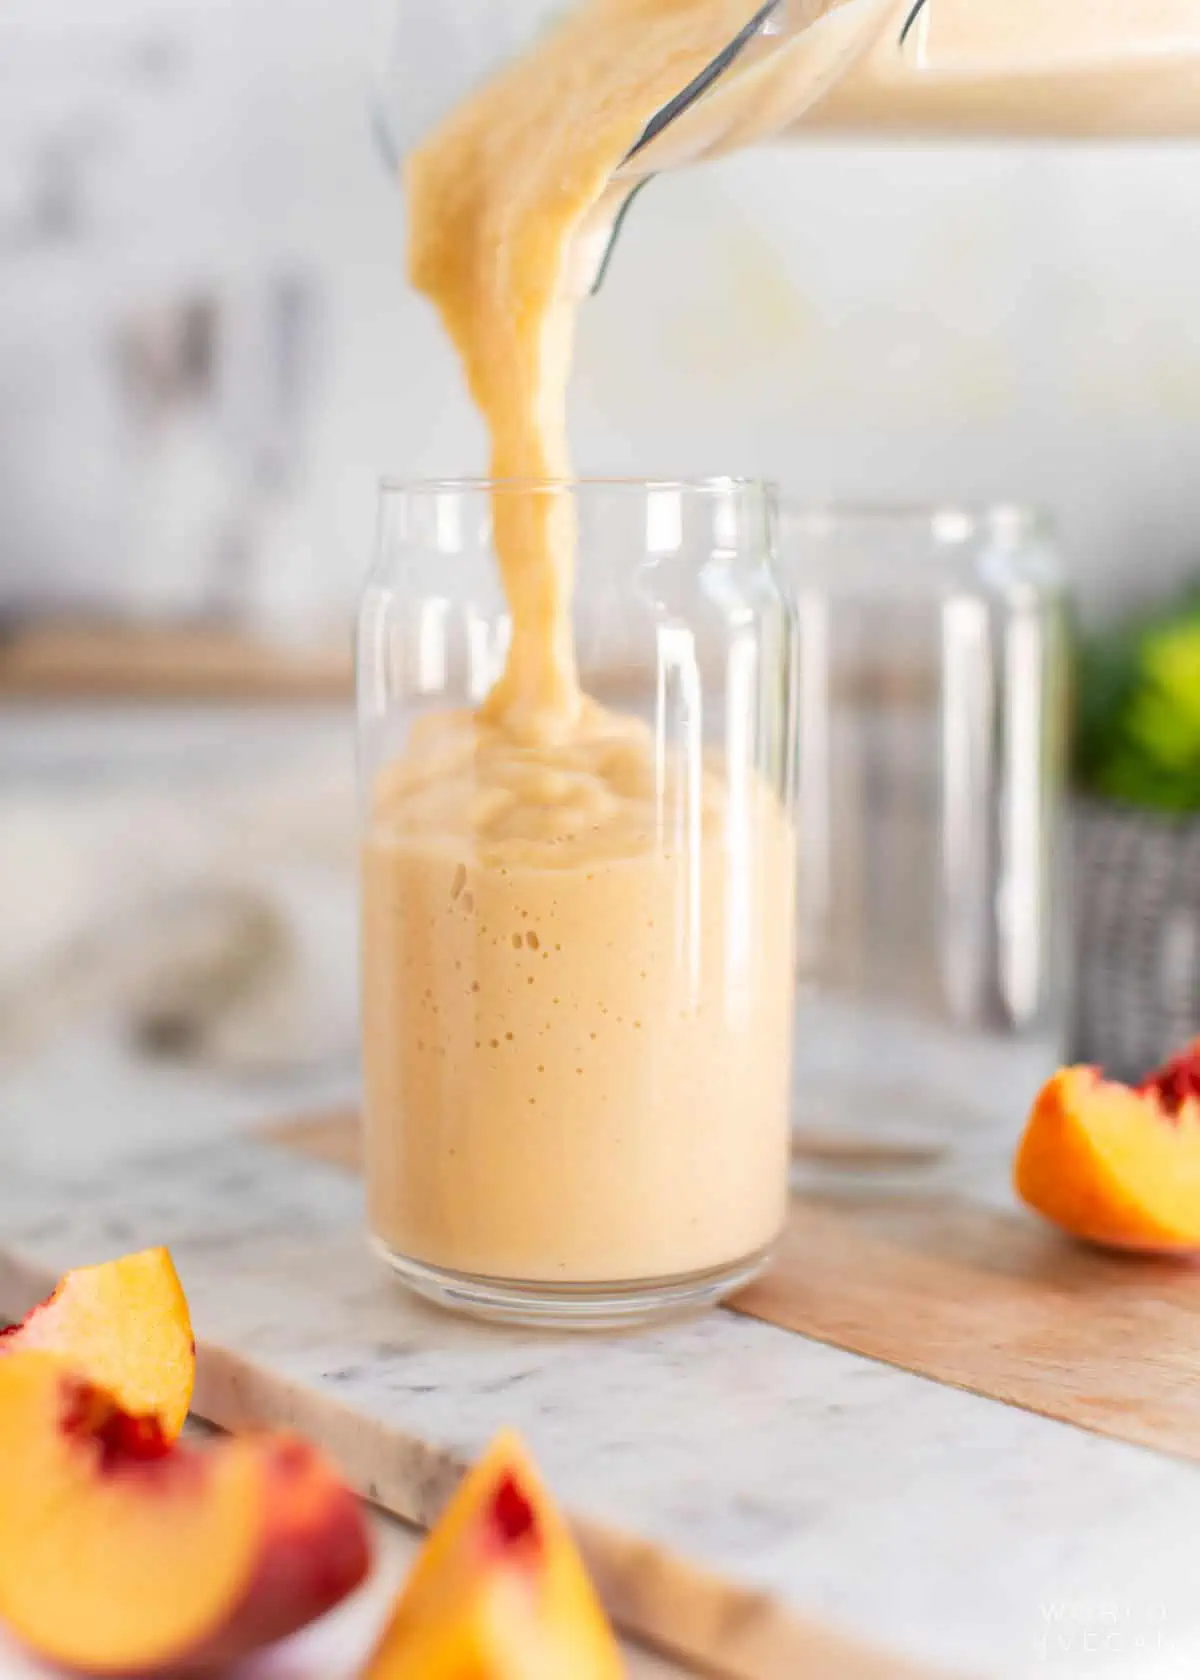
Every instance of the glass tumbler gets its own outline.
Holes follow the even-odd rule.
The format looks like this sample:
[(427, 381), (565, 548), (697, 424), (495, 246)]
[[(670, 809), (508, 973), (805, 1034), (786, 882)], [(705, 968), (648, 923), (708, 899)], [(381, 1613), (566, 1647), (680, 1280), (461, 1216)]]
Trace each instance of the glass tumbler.
[[(719, 1299), (760, 1269), (785, 1220), (789, 1155), (789, 1066), (794, 982), (793, 707), (794, 616), (772, 566), (770, 497), (760, 484), (722, 480), (698, 483), (466, 481), (383, 485), (376, 562), (362, 601), (358, 646), (362, 824), (363, 1005), (367, 1205), (372, 1244), (412, 1289), (445, 1305), (496, 1318), (572, 1326), (624, 1325)], [(493, 522), (503, 530), (549, 528), (574, 551), (573, 644), (583, 698), (577, 714), (536, 735), (508, 729), (480, 707), (503, 668), (511, 626), (494, 550)]]
[(1063, 595), (1050, 539), (1036, 516), (1018, 509), (787, 510), (781, 519), (781, 562), (796, 603), (799, 636), (798, 1001), (794, 1086), (795, 1154), (802, 1178), (883, 1184), (892, 1179), (986, 1177), (1007, 1161), (1034, 1093), (1063, 1055), (1066, 897), (1059, 878), (1067, 682)]

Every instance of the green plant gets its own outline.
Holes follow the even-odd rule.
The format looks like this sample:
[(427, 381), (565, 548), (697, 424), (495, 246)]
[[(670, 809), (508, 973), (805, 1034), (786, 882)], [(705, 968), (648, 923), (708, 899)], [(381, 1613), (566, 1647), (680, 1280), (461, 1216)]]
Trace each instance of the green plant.
[(1078, 652), (1075, 768), (1077, 783), (1087, 792), (1145, 809), (1178, 814), (1200, 812), (1200, 581), (1169, 607), (1084, 640)]

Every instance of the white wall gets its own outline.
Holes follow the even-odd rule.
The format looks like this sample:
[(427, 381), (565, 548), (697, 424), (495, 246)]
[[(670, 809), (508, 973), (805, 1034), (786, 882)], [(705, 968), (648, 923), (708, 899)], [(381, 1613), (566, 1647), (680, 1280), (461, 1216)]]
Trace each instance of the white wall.
[[(275, 539), (263, 589), (276, 599), (285, 573), (298, 594), (347, 602), (369, 553), (376, 474), (480, 470), (483, 443), (429, 311), (404, 288), (402, 202), (372, 148), (366, 112), (376, 0), (104, 0), (9, 0), (0, 27), (0, 606), (65, 598), (191, 605), (201, 598), (211, 557), (189, 558), (192, 531), (223, 530), (245, 514), (248, 451), (235, 398), (247, 379), (237, 360), (267, 278), (282, 271), (312, 278), (321, 302), (301, 492)], [(891, 149), (839, 145), (757, 153), (652, 186), (634, 212), (603, 296), (587, 306), (574, 402), (580, 470), (765, 472), (806, 498), (996, 497), (1042, 501), (1060, 515), (1073, 572), (1093, 602), (1152, 585), (1200, 562), (1200, 331), (1200, 153), (1187, 149)], [(198, 288), (223, 300), (234, 348), (222, 376), (220, 413), (170, 453), (138, 431), (114, 371), (118, 323)], [(35, 147), (73, 123), (86, 139), (77, 228), (26, 238)], [(206, 495), (207, 525), (183, 504)]]
[(1186, 148), (882, 148), (842, 146), (747, 155), (700, 176), (661, 183), (639, 208), (610, 289), (587, 324), (579, 403), (589, 461), (622, 455), (767, 472), (806, 498), (1026, 498), (1049, 506), (1059, 515), (1073, 572), (1092, 595), (1153, 585), (1200, 563), (1200, 151)]

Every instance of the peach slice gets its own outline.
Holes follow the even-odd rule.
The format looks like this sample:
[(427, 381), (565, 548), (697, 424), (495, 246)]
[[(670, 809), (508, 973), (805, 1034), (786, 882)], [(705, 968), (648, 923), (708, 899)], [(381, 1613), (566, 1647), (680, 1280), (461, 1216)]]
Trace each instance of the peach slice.
[(85, 1377), (114, 1396), (125, 1410), (136, 1414), (155, 1413), (169, 1439), (178, 1435), (188, 1412), (195, 1377), (195, 1347), (187, 1302), (168, 1250), (160, 1247), (66, 1273), (48, 1299), (33, 1309), (20, 1324), (0, 1331), (0, 1353), (37, 1349), (60, 1353)]
[(19, 1639), (44, 1658), (88, 1674), (134, 1676), (191, 1671), (226, 1662), (294, 1631), (336, 1604), (361, 1581), (369, 1565), (368, 1539), (360, 1504), (313, 1448), (290, 1434), (218, 1439), (206, 1450), (169, 1442), (155, 1417), (131, 1415), (56, 1355), (28, 1351), (0, 1359), (0, 1615)]
[(1097, 1068), (1079, 1066), (1060, 1070), (1036, 1098), (1015, 1162), (1014, 1178), (1017, 1191), (1030, 1206), (1073, 1235), (1099, 1244), (1148, 1252), (1187, 1252), (1200, 1249), (1200, 1039), (1135, 1088), (1104, 1078)]
[(550, 1680), (619, 1680), (624, 1668), (617, 1643), (567, 1527), (518, 1438), (505, 1431), (466, 1476), (419, 1557), (362, 1680)]

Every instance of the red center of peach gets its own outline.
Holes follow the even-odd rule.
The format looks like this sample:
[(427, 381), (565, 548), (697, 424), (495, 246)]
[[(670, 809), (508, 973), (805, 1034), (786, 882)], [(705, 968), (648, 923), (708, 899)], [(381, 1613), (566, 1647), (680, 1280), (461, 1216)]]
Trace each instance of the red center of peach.
[(161, 1459), (171, 1452), (171, 1446), (156, 1416), (136, 1416), (122, 1410), (101, 1390), (82, 1381), (72, 1380), (65, 1385), (62, 1426), (66, 1434), (76, 1439), (94, 1443), (98, 1451), (101, 1470), (112, 1472)]
[(509, 1472), (498, 1483), (492, 1499), (491, 1520), (505, 1544), (535, 1543), (540, 1539), (534, 1507), (522, 1491), (515, 1477)]
[(1189, 1047), (1146, 1078), (1138, 1088), (1139, 1092), (1157, 1096), (1167, 1114), (1173, 1118), (1178, 1117), (1187, 1099), (1200, 1100), (1200, 1048)]

